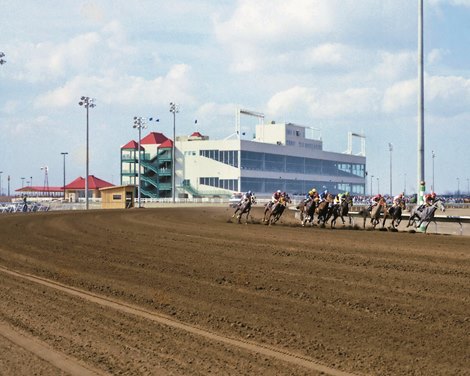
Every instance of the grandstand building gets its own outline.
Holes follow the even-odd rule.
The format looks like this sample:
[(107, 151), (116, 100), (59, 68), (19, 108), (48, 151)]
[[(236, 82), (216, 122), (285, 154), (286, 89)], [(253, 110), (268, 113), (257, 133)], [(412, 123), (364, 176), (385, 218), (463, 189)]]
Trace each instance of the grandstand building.
[[(324, 151), (321, 138), (314, 138), (310, 128), (290, 123), (274, 123), (256, 125), (256, 136), (251, 140), (241, 139), (239, 130), (232, 138), (221, 140), (212, 140), (196, 131), (190, 136), (176, 137), (175, 149), (176, 197), (224, 197), (236, 192), (252, 190), (259, 196), (268, 195), (279, 189), (290, 194), (304, 194), (314, 187), (318, 190), (327, 189), (332, 192), (348, 191), (356, 196), (365, 194), (366, 160), (364, 151), (359, 155)], [(160, 133), (152, 132), (141, 140), (141, 189), (142, 197), (172, 197), (172, 141)], [(138, 145), (134, 140), (121, 147), (121, 184), (138, 184)]]

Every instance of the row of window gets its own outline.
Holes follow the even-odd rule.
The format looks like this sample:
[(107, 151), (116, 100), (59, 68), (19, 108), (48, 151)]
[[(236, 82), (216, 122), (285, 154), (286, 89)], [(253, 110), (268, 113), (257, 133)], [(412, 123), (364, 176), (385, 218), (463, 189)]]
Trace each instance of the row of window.
[(296, 195), (303, 195), (313, 188), (316, 188), (319, 192), (326, 189), (332, 193), (336, 193), (348, 191), (353, 195), (361, 195), (365, 194), (365, 185), (360, 184), (338, 183), (322, 181), (293, 180), (285, 179), (252, 178), (245, 178), (241, 177), (241, 191), (245, 192), (249, 190), (262, 194), (271, 193), (280, 190)]
[(236, 179), (220, 179), (217, 177), (200, 177), (199, 180), (199, 184), (204, 185), (220, 188), (221, 188), (233, 191), (238, 191), (238, 180)]
[(334, 176), (365, 177), (365, 165), (353, 163), (340, 163), (333, 161), (301, 157), (287, 156), (275, 154), (253, 152), (249, 151), (241, 151), (241, 168), (253, 170), (280, 172), (286, 172), (308, 174), (317, 174)]
[(200, 156), (201, 156), (213, 159), (217, 161), (228, 165), (233, 166), (238, 168), (238, 151), (230, 150), (200, 150)]

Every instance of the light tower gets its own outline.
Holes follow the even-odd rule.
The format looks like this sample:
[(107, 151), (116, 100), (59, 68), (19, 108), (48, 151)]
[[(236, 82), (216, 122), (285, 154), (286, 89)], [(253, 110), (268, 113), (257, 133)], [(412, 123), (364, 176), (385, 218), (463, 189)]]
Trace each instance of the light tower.
[(173, 115), (173, 138), (172, 159), (172, 202), (175, 203), (176, 183), (176, 167), (175, 169), (176, 160), (175, 156), (176, 150), (176, 140), (175, 131), (176, 115), (179, 111), (179, 105), (171, 101), (170, 106), (170, 111)]
[(82, 96), (79, 105), (86, 107), (86, 167), (85, 190), (85, 194), (86, 210), (90, 209), (89, 208), (88, 186), (89, 174), (89, 108), (93, 108), (96, 106), (94, 98)]
[(49, 191), (48, 173), (48, 166), (43, 166), (45, 167), (41, 167), (41, 171), (42, 169), (44, 172), (44, 178), (43, 191), (43, 195), (47, 192)]

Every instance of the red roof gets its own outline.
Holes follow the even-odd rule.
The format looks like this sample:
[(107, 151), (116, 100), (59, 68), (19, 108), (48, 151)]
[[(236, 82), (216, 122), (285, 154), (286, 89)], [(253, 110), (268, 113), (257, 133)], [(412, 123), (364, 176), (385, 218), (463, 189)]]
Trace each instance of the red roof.
[(204, 136), (200, 133), (196, 131), (197, 132), (193, 132), (190, 137), (202, 137)]
[[(91, 189), (97, 189), (114, 186), (114, 185), (101, 179), (97, 178), (93, 175), (89, 175), (88, 178), (88, 188)], [(79, 177), (67, 185), (65, 187), (66, 190), (80, 190), (85, 189), (85, 178), (81, 177)]]
[(173, 147), (173, 143), (172, 140), (168, 139), (165, 141), (160, 145), (158, 146), (161, 148), (171, 148)]
[(141, 145), (144, 144), (150, 144), (159, 145), (169, 139), (164, 135), (162, 133), (156, 132), (151, 132), (145, 137), (141, 140)]
[[(136, 141), (132, 140), (128, 142), (128, 143), (121, 147), (121, 149), (134, 149), (134, 150), (138, 149), (138, 143)], [(141, 143), (141, 150), (145, 150)]]

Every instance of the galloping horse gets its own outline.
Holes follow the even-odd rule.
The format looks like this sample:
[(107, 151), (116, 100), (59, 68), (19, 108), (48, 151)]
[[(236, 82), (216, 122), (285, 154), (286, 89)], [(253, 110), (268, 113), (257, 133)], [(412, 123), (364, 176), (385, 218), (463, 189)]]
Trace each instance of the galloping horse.
[[(279, 220), (283, 213), (288, 203), (291, 203), (291, 198), (287, 195), (285, 196), (281, 196), (279, 200), (276, 204), (269, 206), (269, 203), (267, 204), (264, 212), (263, 221), (264, 222), (269, 225), (275, 223)], [(266, 218), (266, 215), (269, 211), (269, 214)]]
[(299, 203), (299, 204), (297, 208), (300, 212), (300, 218), (302, 226), (304, 226), (308, 222), (312, 225), (313, 225), (314, 215), (318, 200), (318, 198), (313, 198), (315, 199), (303, 200)]
[(382, 227), (385, 227), (385, 223), (387, 218), (389, 217), (392, 219), (391, 226), (392, 229), (396, 229), (396, 227), (400, 224), (402, 217), (402, 213), (404, 209), (405, 211), (406, 206), (405, 201), (406, 200), (400, 199), (397, 206), (393, 206), (384, 211), (384, 216), (383, 223)]
[(331, 209), (330, 205), (333, 201), (334, 197), (330, 194), (328, 194), (325, 200), (319, 203), (315, 211), (317, 214), (317, 218), (318, 218), (317, 222), (320, 226), (320, 222), (323, 226), (327, 222), (331, 215)]
[(350, 226), (352, 222), (352, 218), (349, 214), (349, 208), (352, 202), (351, 198), (350, 197), (346, 197), (340, 204), (334, 206), (332, 212), (331, 228), (335, 227), (337, 218), (340, 217), (344, 227), (345, 223), (344, 216), (347, 216), (349, 220), (349, 224)]
[(424, 222), (425, 224), (424, 232), (425, 234), (430, 223), (434, 221), (434, 217), (435, 213), (438, 208), (443, 212), (445, 212), (445, 207), (440, 199), (438, 199), (430, 206), (422, 208), (420, 207), (416, 207), (412, 209), (408, 223), (406, 227), (408, 227), (412, 224), (414, 224), (415, 228), (419, 228)]
[[(248, 221), (249, 213), (250, 213), (252, 205), (256, 204), (256, 197), (252, 195), (249, 200), (245, 200), (237, 205), (234, 213), (231, 218), (233, 218), (237, 215), (239, 225), (241, 223), (241, 219), (243, 214), (246, 214), (246, 220), (245, 225)], [(237, 214), (239, 211), (238, 216)]]
[(370, 209), (371, 208), (361, 209), (359, 212), (359, 216), (363, 216), (363, 228), (365, 228), (366, 220), (370, 215), (371, 220), (370, 221), (373, 228), (375, 229), (376, 225), (380, 222), (380, 218), (382, 210), (386, 211), (386, 202), (384, 198), (382, 197), (375, 206)]

